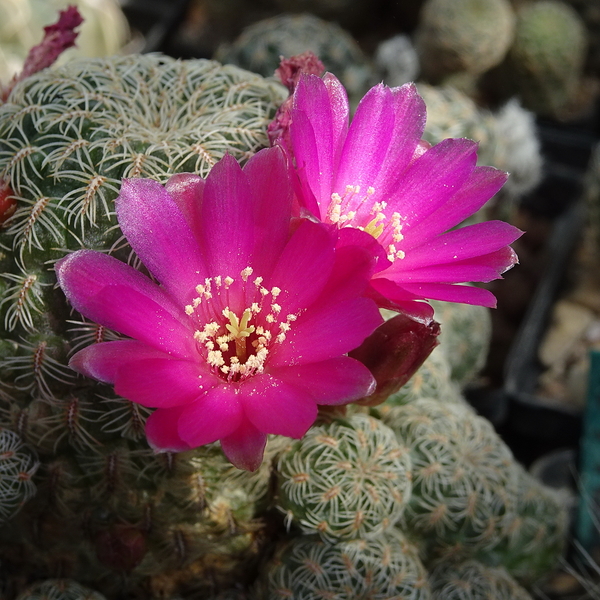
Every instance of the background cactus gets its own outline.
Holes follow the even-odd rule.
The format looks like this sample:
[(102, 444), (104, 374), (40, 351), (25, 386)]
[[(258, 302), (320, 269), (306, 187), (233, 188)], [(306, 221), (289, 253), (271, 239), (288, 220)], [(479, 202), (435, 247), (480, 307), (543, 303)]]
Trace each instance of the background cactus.
[(290, 57), (310, 50), (322, 61), (327, 70), (335, 74), (345, 86), (350, 97), (359, 98), (373, 82), (373, 68), (369, 60), (349, 33), (336, 24), (325, 21), (309, 14), (284, 14), (257, 22), (247, 27), (233, 43), (223, 45), (215, 52), (215, 59), (224, 63), (231, 63), (267, 77), (272, 76), (279, 65), (281, 56)]
[(70, 5), (76, 5), (84, 18), (76, 48), (70, 49), (59, 59), (61, 65), (77, 57), (100, 57), (115, 54), (122, 50), (129, 38), (129, 29), (127, 21), (117, 0), (8, 0), (0, 5), (0, 13), (2, 24), (0, 28), (0, 81), (8, 82), (15, 74), (21, 71), (25, 59), (30, 48), (42, 41), (44, 27), (53, 23), (59, 10), (65, 9)]
[(509, 48), (513, 38), (515, 17), (509, 0), (427, 0), (422, 6), (417, 29), (415, 33), (417, 50), (419, 54), (423, 79), (437, 84), (452, 73), (463, 72), (475, 76), (480, 74), (501, 62)]
[[(477, 217), (483, 219), (500, 217), (509, 220), (514, 219), (513, 210), (519, 199), (536, 187), (541, 182), (543, 161), (533, 113), (523, 108), (514, 97), (495, 112), (478, 106), (468, 95), (450, 86), (440, 87), (419, 83), (418, 88), (426, 103), (427, 109), (427, 122), (423, 138), (433, 145), (448, 137), (465, 137), (479, 142), (478, 165), (490, 165), (509, 173), (510, 177), (494, 199), (487, 203)], [(498, 214), (490, 215), (493, 210)]]
[(522, 6), (518, 12), (514, 41), (507, 58), (506, 68), (510, 71), (510, 79), (516, 86), (517, 91), (525, 107), (539, 114), (558, 117), (567, 112), (574, 101), (581, 87), (581, 81), (588, 44), (588, 36), (583, 21), (572, 7), (558, 0), (539, 0)]

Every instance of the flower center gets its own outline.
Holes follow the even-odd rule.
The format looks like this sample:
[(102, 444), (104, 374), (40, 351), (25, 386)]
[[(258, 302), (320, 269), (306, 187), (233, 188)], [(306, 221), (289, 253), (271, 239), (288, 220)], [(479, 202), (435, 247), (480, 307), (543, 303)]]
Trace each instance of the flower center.
[[(289, 314), (284, 318), (279, 317), (283, 307), (276, 301), (283, 291), (277, 287), (267, 288), (262, 285), (263, 277), (257, 277), (249, 281), (253, 271), (250, 266), (241, 271), (239, 279), (218, 276), (206, 279), (204, 283), (195, 287), (198, 297), (185, 307), (186, 314), (198, 322), (201, 327), (195, 331), (194, 338), (198, 343), (200, 353), (213, 372), (229, 382), (239, 382), (264, 371), (266, 361), (274, 346), (284, 342), (293, 322), (297, 319), (298, 314)], [(239, 305), (242, 298), (246, 302), (250, 298), (251, 302), (242, 310), (231, 309), (231, 304)]]
[(371, 186), (367, 188), (366, 194), (361, 195), (361, 187), (357, 185), (347, 185), (342, 196), (336, 192), (332, 193), (330, 202), (327, 209), (326, 219), (339, 227), (355, 227), (368, 233), (376, 239), (380, 238), (385, 231), (387, 258), (392, 262), (405, 257), (405, 252), (396, 246), (404, 239), (402, 232), (404, 218), (397, 212), (393, 212), (390, 220), (386, 214), (387, 202), (383, 201), (372, 201), (376, 190)]

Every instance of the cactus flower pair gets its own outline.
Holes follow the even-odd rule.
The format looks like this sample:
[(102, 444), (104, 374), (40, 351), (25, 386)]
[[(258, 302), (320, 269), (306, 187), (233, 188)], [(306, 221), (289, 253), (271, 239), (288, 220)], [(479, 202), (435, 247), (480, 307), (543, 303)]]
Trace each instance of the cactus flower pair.
[[(82, 249), (56, 263), (58, 281), (74, 308), (87, 317), (129, 338), (88, 346), (73, 356), (70, 366), (85, 375), (114, 384), (117, 394), (155, 410), (146, 422), (147, 439), (156, 450), (181, 451), (219, 440), (227, 457), (239, 468), (256, 469), (261, 462), (267, 433), (301, 438), (317, 417), (317, 405), (345, 404), (367, 396), (375, 389), (375, 377), (361, 362), (349, 356), (382, 322), (377, 305), (392, 306), (428, 321), (433, 311), (422, 299), (433, 298), (489, 305), (495, 300), (487, 291), (453, 283), (491, 280), (515, 263), (516, 257), (508, 245), (521, 233), (505, 223), (493, 222), (445, 232), (478, 209), (503, 183), (506, 175), (492, 168), (475, 166), (476, 144), (467, 140), (448, 140), (430, 149), (420, 141), (426, 110), (413, 85), (392, 89), (377, 85), (365, 96), (350, 127), (346, 94), (335, 77), (304, 76), (295, 90), (285, 158), (278, 146), (255, 154), (243, 169), (228, 155), (213, 167), (206, 180), (191, 174), (176, 174), (163, 186), (149, 179), (124, 180), (116, 205), (117, 218), (129, 243), (156, 282), (108, 255)], [(296, 166), (291, 179), (288, 165)]]

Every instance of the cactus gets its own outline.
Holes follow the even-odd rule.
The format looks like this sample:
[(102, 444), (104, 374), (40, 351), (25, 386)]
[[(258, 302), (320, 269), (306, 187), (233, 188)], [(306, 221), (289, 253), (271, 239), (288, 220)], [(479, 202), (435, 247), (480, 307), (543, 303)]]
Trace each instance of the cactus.
[(502, 61), (512, 42), (514, 31), (514, 13), (508, 0), (427, 0), (422, 7), (416, 34), (416, 45), (420, 58), (422, 76), (432, 83), (440, 83), (446, 76), (459, 72), (464, 72), (475, 76), (481, 74)]
[(481, 417), (477, 417), (469, 407), (454, 403), (442, 404), (435, 400), (423, 398), (409, 404), (394, 408), (385, 418), (385, 423), (395, 431), (399, 441), (409, 449), (413, 466), (412, 475), (413, 487), (411, 497), (402, 517), (402, 527), (422, 540), (429, 554), (464, 553), (468, 555), (477, 550), (487, 551), (497, 545), (497, 531), (515, 508), (519, 480), (513, 467), (514, 463), (510, 451), (495, 433), (490, 423)]
[[(72, 352), (90, 343), (117, 338), (115, 334), (70, 312), (55, 285), (53, 262), (68, 252), (85, 246), (126, 258), (132, 254), (120, 238), (113, 205), (122, 177), (149, 176), (162, 181), (178, 170), (205, 174), (227, 152), (242, 161), (267, 144), (266, 127), (284, 93), (280, 86), (234, 67), (203, 60), (179, 61), (156, 55), (75, 61), (64, 67), (40, 72), (18, 84), (0, 111), (0, 177), (9, 185), (17, 207), (0, 232), (1, 328), (0, 361), (0, 421), (38, 451), (41, 463), (37, 476), (38, 493), (0, 533), (2, 575), (29, 578), (63, 573), (86, 584), (102, 579), (102, 592), (111, 595), (118, 586), (131, 590), (146, 586), (172, 595), (180, 586), (224, 580), (255, 552), (255, 539), (260, 528), (254, 518), (254, 502), (237, 482), (235, 489), (220, 486), (220, 479), (230, 466), (214, 448), (177, 455), (155, 455), (144, 438), (144, 422), (149, 411), (118, 396), (106, 385), (76, 377), (66, 364)], [(124, 582), (106, 575), (117, 570), (127, 573)]]
[(324, 598), (334, 598), (338, 600), (353, 600), (357, 598), (369, 598), (373, 600), (387, 600), (393, 598), (401, 598), (407, 600), (427, 600), (431, 597), (425, 570), (419, 559), (417, 549), (398, 533), (389, 533), (370, 540), (360, 539), (329, 544), (314, 536), (294, 538), (283, 545), (272, 560), (263, 567), (257, 588), (257, 598), (264, 600), (282, 600), (286, 598), (297, 600), (320, 600)]
[(440, 336), (440, 346), (445, 351), (451, 370), (451, 377), (460, 387), (464, 387), (473, 381), (485, 364), (491, 340), (491, 318), (489, 309), (479, 306), (433, 301), (436, 319), (442, 324), (442, 332)]
[(10, 519), (20, 510), (23, 505), (35, 495), (36, 489), (33, 477), (39, 466), (39, 462), (34, 452), (24, 444), (17, 434), (5, 428), (0, 428), (0, 523)]
[(47, 580), (33, 585), (28, 588), (18, 595), (17, 600), (105, 600), (104, 596), (99, 593), (85, 587), (72, 580), (60, 579), (55, 580)]
[(245, 29), (239, 37), (230, 45), (225, 44), (217, 49), (214, 58), (221, 62), (234, 64), (267, 77), (272, 76), (280, 61), (281, 56), (288, 57), (300, 54), (309, 50), (319, 57), (327, 69), (335, 74), (345, 86), (351, 98), (356, 98), (363, 94), (372, 82), (373, 76), (373, 69), (367, 57), (349, 34), (336, 24), (325, 21), (309, 14), (288, 15), (283, 14), (253, 24)]
[(557, 566), (565, 547), (568, 525), (568, 517), (564, 508), (567, 504), (566, 498), (559, 492), (541, 484), (519, 466), (514, 466), (519, 479), (515, 510), (505, 522), (499, 532), (499, 542), (492, 552), (482, 559), (488, 562), (502, 565), (516, 579), (524, 584), (529, 585)]
[(583, 21), (572, 7), (558, 0), (541, 0), (541, 1), (524, 5), (518, 12), (514, 42), (507, 57), (512, 81), (516, 84), (519, 95), (525, 107), (539, 114), (556, 117), (560, 117), (563, 112), (568, 110), (580, 88), (581, 78), (588, 45), (587, 33)]
[(393, 526), (399, 519), (409, 499), (411, 486), (409, 477), (410, 465), (406, 449), (398, 445), (392, 431), (378, 420), (366, 415), (355, 414), (346, 420), (338, 420), (313, 427), (304, 438), (293, 444), (288, 451), (281, 454), (277, 467), (279, 494), (278, 506), (306, 533), (317, 533), (328, 542), (338, 539), (373, 538)]
[(473, 559), (461, 562), (447, 560), (438, 562), (431, 571), (429, 577), (433, 600), (478, 600), (486, 598), (497, 600), (531, 600), (529, 593), (523, 588), (502, 568), (487, 567)]

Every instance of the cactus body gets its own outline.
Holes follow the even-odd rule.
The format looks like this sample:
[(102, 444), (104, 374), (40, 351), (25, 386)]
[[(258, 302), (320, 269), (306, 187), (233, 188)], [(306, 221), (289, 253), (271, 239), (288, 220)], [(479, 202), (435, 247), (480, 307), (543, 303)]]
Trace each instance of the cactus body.
[(500, 600), (531, 600), (529, 593), (523, 588), (502, 568), (487, 567), (473, 560), (463, 562), (449, 561), (442, 561), (435, 566), (430, 573), (429, 579), (432, 589), (432, 596), (434, 600), (481, 600), (485, 598)]
[(290, 540), (263, 569), (257, 597), (266, 600), (282, 600), (286, 598), (297, 600), (319, 600), (323, 598), (335, 598), (339, 600), (353, 600), (359, 598), (378, 600), (402, 599), (407, 600), (427, 600), (431, 597), (425, 571), (418, 557), (418, 550), (398, 534), (389, 534), (370, 540), (357, 540), (328, 544), (313, 536), (301, 537)]
[(279, 505), (307, 533), (317, 533), (327, 540), (365, 538), (375, 537), (398, 521), (410, 496), (410, 464), (406, 450), (398, 445), (392, 431), (375, 418), (358, 414), (345, 421), (338, 421), (313, 427), (304, 438), (293, 444), (288, 451), (280, 456), (277, 470), (279, 474)]
[(215, 55), (215, 59), (221, 62), (234, 64), (267, 77), (272, 76), (279, 65), (281, 55), (287, 58), (310, 50), (322, 61), (326, 68), (337, 76), (347, 89), (349, 96), (356, 97), (365, 92), (373, 78), (372, 66), (366, 56), (350, 35), (339, 26), (308, 14), (289, 15), (284, 14), (252, 24), (229, 46), (225, 45), (219, 48)]
[(426, 79), (434, 83), (439, 82), (452, 73), (461, 72), (477, 75), (500, 63), (512, 42), (514, 30), (514, 15), (509, 0), (428, 0), (422, 7), (419, 23), (416, 34), (416, 45), (420, 56), (422, 72)]
[(537, 113), (555, 117), (560, 115), (574, 98), (578, 91), (588, 44), (587, 35), (584, 24), (574, 9), (566, 4), (557, 0), (545, 0), (525, 5), (518, 11), (515, 38), (508, 57), (512, 75), (517, 85), (519, 94), (525, 106)]

